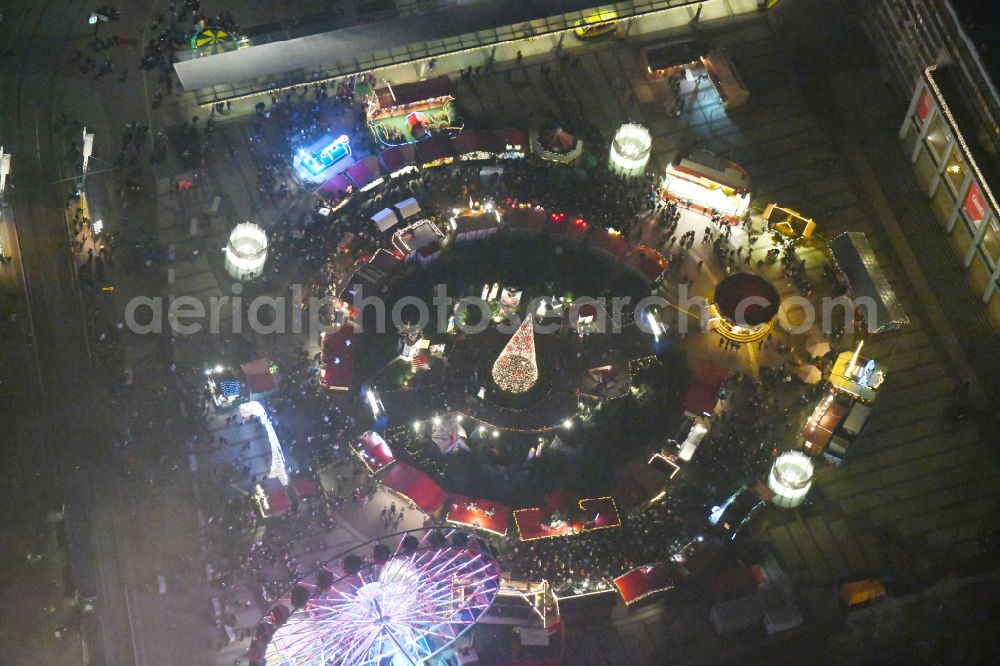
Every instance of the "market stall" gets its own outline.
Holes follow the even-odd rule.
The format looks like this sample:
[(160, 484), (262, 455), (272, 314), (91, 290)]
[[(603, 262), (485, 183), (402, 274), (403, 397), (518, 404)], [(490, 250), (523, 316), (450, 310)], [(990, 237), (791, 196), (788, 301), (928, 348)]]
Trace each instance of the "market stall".
[(242, 389), (240, 380), (234, 372), (222, 366), (217, 366), (205, 371), (206, 381), (206, 388), (211, 396), (213, 404), (217, 407), (226, 407), (231, 405), (240, 398)]
[(747, 213), (750, 201), (749, 176), (741, 166), (702, 149), (694, 149), (677, 157), (667, 168), (662, 187), (662, 196), (669, 200), (676, 201), (693, 211), (708, 215), (718, 214), (732, 224), (738, 224)]
[(370, 219), (374, 222), (377, 228), (380, 233), (386, 233), (398, 224), (400, 220), (391, 208), (383, 208), (372, 215)]
[(886, 369), (873, 359), (867, 359), (860, 356), (863, 345), (863, 341), (858, 344), (854, 351), (845, 351), (838, 355), (830, 374), (830, 381), (836, 391), (846, 394), (855, 398), (866, 404), (873, 403), (880, 387), (885, 380)]
[(720, 98), (724, 109), (732, 110), (745, 105), (750, 92), (733, 66), (727, 51), (721, 48), (714, 48), (701, 60), (712, 84)]
[(551, 129), (536, 133), (532, 139), (532, 150), (540, 159), (565, 164), (570, 164), (578, 160), (582, 154), (583, 142), (562, 128), (558, 126)]
[(636, 568), (613, 580), (613, 581), (627, 607), (654, 594), (668, 590), (675, 586), (675, 581), (668, 566), (662, 563), (655, 563)]
[(417, 171), (416, 163), (416, 151), (413, 144), (408, 143), (398, 146), (390, 147), (382, 151), (379, 156), (380, 162), (385, 172), (392, 178)]
[(359, 161), (347, 168), (347, 175), (359, 191), (364, 192), (371, 189), (384, 182), (380, 165), (376, 156), (368, 156)]
[(683, 400), (683, 408), (691, 417), (711, 416), (714, 412), (722, 386), (729, 373), (727, 369), (707, 360), (700, 360), (696, 368)]
[(410, 197), (394, 204), (393, 208), (398, 212), (400, 219), (404, 221), (415, 216), (421, 212), (421, 208), (415, 197)]
[(791, 209), (779, 206), (775, 203), (771, 203), (766, 207), (762, 216), (769, 226), (783, 235), (790, 238), (801, 237), (806, 238), (811, 237), (816, 226), (814, 221)]
[(850, 410), (851, 400), (829, 393), (821, 399), (804, 425), (800, 434), (803, 445), (804, 451), (810, 455), (815, 456), (822, 454), (830, 443), (835, 433), (846, 418)]
[(455, 125), (454, 85), (448, 76), (444, 75), (425, 80), (394, 86), (390, 84), (377, 90), (366, 98), (366, 115), (369, 126), (376, 139), (384, 145), (393, 146), (421, 140), (429, 136), (440, 135), (446, 138), (462, 128)]
[(369, 472), (374, 474), (387, 467), (395, 461), (395, 457), (388, 443), (377, 432), (369, 431), (353, 442), (352, 449), (365, 465)]
[(547, 501), (546, 506), (515, 510), (513, 514), (519, 537), (523, 541), (558, 537), (604, 529), (620, 527), (621, 521), (616, 502), (612, 497), (580, 499), (574, 507), (565, 507), (561, 500)]
[(255, 400), (262, 399), (275, 390), (277, 384), (274, 369), (266, 359), (261, 358), (241, 365), (250, 399)]
[(395, 232), (392, 237), (392, 244), (399, 252), (408, 257), (412, 253), (430, 245), (443, 242), (445, 238), (444, 233), (432, 221), (425, 219), (420, 219)]
[(447, 495), (445, 491), (426, 474), (404, 463), (396, 462), (383, 479), (382, 483), (385, 487), (403, 497), (406, 501), (411, 502), (424, 512), (431, 515), (435, 514), (443, 507)]
[(273, 478), (267, 478), (254, 486), (252, 493), (253, 500), (256, 505), (261, 516), (265, 518), (285, 513), (291, 509), (291, 500), (287, 487), (278, 480)]
[(349, 136), (343, 134), (335, 137), (331, 134), (325, 134), (314, 142), (296, 151), (292, 161), (295, 172), (300, 179), (306, 182), (319, 184), (344, 171), (352, 162), (352, 153)]
[(332, 331), (322, 331), (320, 338), (320, 385), (328, 390), (339, 391), (348, 391), (353, 384), (354, 374), (353, 326), (345, 324)]
[(498, 143), (496, 134), (492, 130), (472, 129), (466, 129), (453, 137), (452, 142), (455, 155), (458, 161), (475, 161), (494, 159), (502, 152), (502, 146)]
[(863, 318), (869, 332), (874, 333), (889, 332), (898, 330), (909, 321), (894, 291), (878, 263), (874, 253), (864, 234), (859, 232), (845, 232), (827, 244), (837, 269), (845, 277), (850, 289), (850, 294), (858, 302), (856, 315)]
[(471, 527), (485, 531), (498, 536), (506, 536), (511, 516), (511, 510), (504, 505), (488, 500), (459, 495), (455, 495), (451, 498), (445, 521), (455, 525)]
[(416, 146), (418, 161), (424, 168), (429, 168), (449, 164), (454, 162), (454, 147), (450, 139), (445, 135), (439, 134), (425, 140), (420, 141)]
[(503, 129), (495, 130), (496, 141), (501, 152), (497, 156), (502, 159), (519, 159), (525, 157), (529, 144), (526, 132), (520, 129), (514, 128), (505, 128)]
[(701, 42), (696, 40), (688, 39), (645, 48), (640, 51), (639, 62), (645, 71), (648, 78), (657, 79), (680, 75), (688, 68), (698, 64), (702, 55), (706, 52), (706, 48)]

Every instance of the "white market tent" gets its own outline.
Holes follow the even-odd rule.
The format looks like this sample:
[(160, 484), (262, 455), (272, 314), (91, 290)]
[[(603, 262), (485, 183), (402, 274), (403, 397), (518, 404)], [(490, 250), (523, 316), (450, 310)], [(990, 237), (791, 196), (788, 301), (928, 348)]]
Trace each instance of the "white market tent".
[(389, 208), (384, 208), (371, 216), (372, 221), (376, 224), (380, 232), (385, 232), (393, 228), (399, 221), (394, 211)]
[(419, 213), (421, 209), (415, 198), (411, 197), (397, 203), (394, 207), (399, 213), (400, 218), (404, 220)]

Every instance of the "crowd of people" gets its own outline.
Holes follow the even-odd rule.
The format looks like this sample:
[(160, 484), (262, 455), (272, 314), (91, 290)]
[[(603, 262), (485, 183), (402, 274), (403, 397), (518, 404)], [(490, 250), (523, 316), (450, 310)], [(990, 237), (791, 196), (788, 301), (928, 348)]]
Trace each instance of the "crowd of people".
[[(701, 268), (707, 258), (727, 270), (753, 266), (752, 251), (732, 242), (733, 227), (718, 215), (706, 217), (700, 243), (711, 250), (694, 264), (692, 250), (697, 239), (696, 230), (675, 234), (684, 203), (661, 201), (655, 176), (627, 180), (602, 168), (574, 169), (529, 159), (507, 160), (487, 177), (476, 163), (416, 171), (390, 180), (363, 196), (331, 195), (306, 208), (298, 219), (282, 219), (273, 228), (272, 250), (274, 268), (294, 260), (321, 293), (341, 277), (330, 260), (346, 233), (354, 234), (361, 249), (385, 246), (389, 239), (370, 222), (373, 210), (415, 195), (429, 218), (441, 220), (456, 201), (513, 199), (584, 217), (592, 227), (614, 228), (634, 242), (651, 220), (665, 230), (658, 248), (670, 260), (672, 281), (691, 282), (682, 271)], [(691, 469), (696, 483), (681, 484), (662, 504), (643, 512), (623, 514), (622, 527), (524, 543), (513, 537), (496, 540), (505, 569), (514, 577), (549, 580), (560, 595), (597, 589), (634, 567), (663, 560), (692, 538), (693, 525), (707, 517), (707, 509), (748, 479), (761, 477), (782, 434), (790, 428), (792, 403), (775, 395), (801, 396), (801, 389), (780, 393), (786, 369), (763, 369), (761, 384), (744, 375), (732, 378), (727, 386), (727, 407), (713, 428), (710, 442)], [(282, 384), (269, 403), (277, 415), (294, 414), (310, 426), (296, 433), (283, 427), (281, 437), (304, 475), (323, 467), (337, 478), (336, 488), (289, 515), (268, 519), (261, 537), (258, 510), (247, 497), (231, 497), (211, 519), (224, 533), (255, 534), (244, 553), (216, 571), (217, 585), (227, 590), (249, 589), (256, 604), (272, 603), (295, 580), (323, 562), (328, 532), (336, 527), (336, 514), (346, 503), (366, 500), (377, 489), (370, 475), (351, 455), (345, 442), (358, 434), (351, 403), (318, 387), (315, 360), (303, 354), (282, 362)], [(333, 131), (350, 134), (353, 146), (374, 151), (359, 100), (352, 95), (355, 80), (328, 86), (321, 84), (287, 91), (257, 105), (250, 149), (258, 169), (258, 188), (264, 200), (278, 200), (297, 189), (288, 156), (317, 136)], [(374, 531), (382, 533), (399, 525), (404, 511), (385, 506)], [(235, 467), (218, 478), (218, 483), (254, 483), (247, 470)], [(788, 247), (786, 268), (801, 271)], [(223, 104), (212, 110), (212, 118), (230, 111)], [(763, 412), (773, 414), (774, 419), (748, 418)]]

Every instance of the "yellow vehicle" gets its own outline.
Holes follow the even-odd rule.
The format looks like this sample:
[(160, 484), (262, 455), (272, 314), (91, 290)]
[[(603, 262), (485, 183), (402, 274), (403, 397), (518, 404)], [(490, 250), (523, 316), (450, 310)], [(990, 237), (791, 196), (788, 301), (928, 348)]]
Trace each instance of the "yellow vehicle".
[(614, 12), (608, 11), (603, 11), (587, 17), (578, 21), (574, 30), (574, 34), (581, 39), (591, 39), (603, 36), (615, 30), (617, 26), (617, 16)]

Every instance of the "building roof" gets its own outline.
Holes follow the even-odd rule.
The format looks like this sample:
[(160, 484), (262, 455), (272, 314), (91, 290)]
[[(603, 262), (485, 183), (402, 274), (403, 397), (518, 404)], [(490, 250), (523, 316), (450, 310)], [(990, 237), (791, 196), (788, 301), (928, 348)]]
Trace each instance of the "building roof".
[(396, 463), (390, 470), (383, 480), (384, 485), (412, 501), (423, 511), (430, 514), (436, 513), (443, 505), (447, 496), (445, 491), (439, 486), (426, 474), (404, 463)]
[(875, 332), (896, 324), (905, 324), (909, 321), (895, 293), (881, 269), (864, 234), (859, 232), (845, 232), (828, 243), (835, 262), (847, 278), (855, 299), (866, 296), (874, 301), (877, 320), (866, 322), (870, 331)]
[(550, 130), (543, 132), (539, 135), (539, 142), (545, 150), (557, 153), (568, 153), (575, 147), (577, 140), (573, 135), (567, 132), (561, 127), (557, 127)]
[(1000, 47), (997, 43), (996, 37), (1000, 30), (1000, 12), (995, 2), (985, 2), (981, 0), (950, 0), (953, 7), (966, 33), (975, 46), (986, 70), (994, 85), (1000, 84)]
[[(245, 48), (176, 62), (174, 66), (184, 90), (198, 90), (220, 85), (210, 98), (236, 97), (309, 81), (316, 81), (439, 55), (470, 46), (485, 46), (570, 29), (595, 6), (594, 0), (480, 0), (457, 3), (453, 0), (428, 0), (420, 10), (405, 15), (399, 11), (378, 15), (370, 22), (371, 14), (360, 17), (352, 26), (350, 17), (343, 15), (300, 21), (301, 28), (252, 35)], [(619, 18), (642, 15), (676, 6), (695, 4), (703, 0), (656, 0), (640, 2), (635, 1), (616, 3)], [(456, 35), (463, 38), (455, 45)]]

